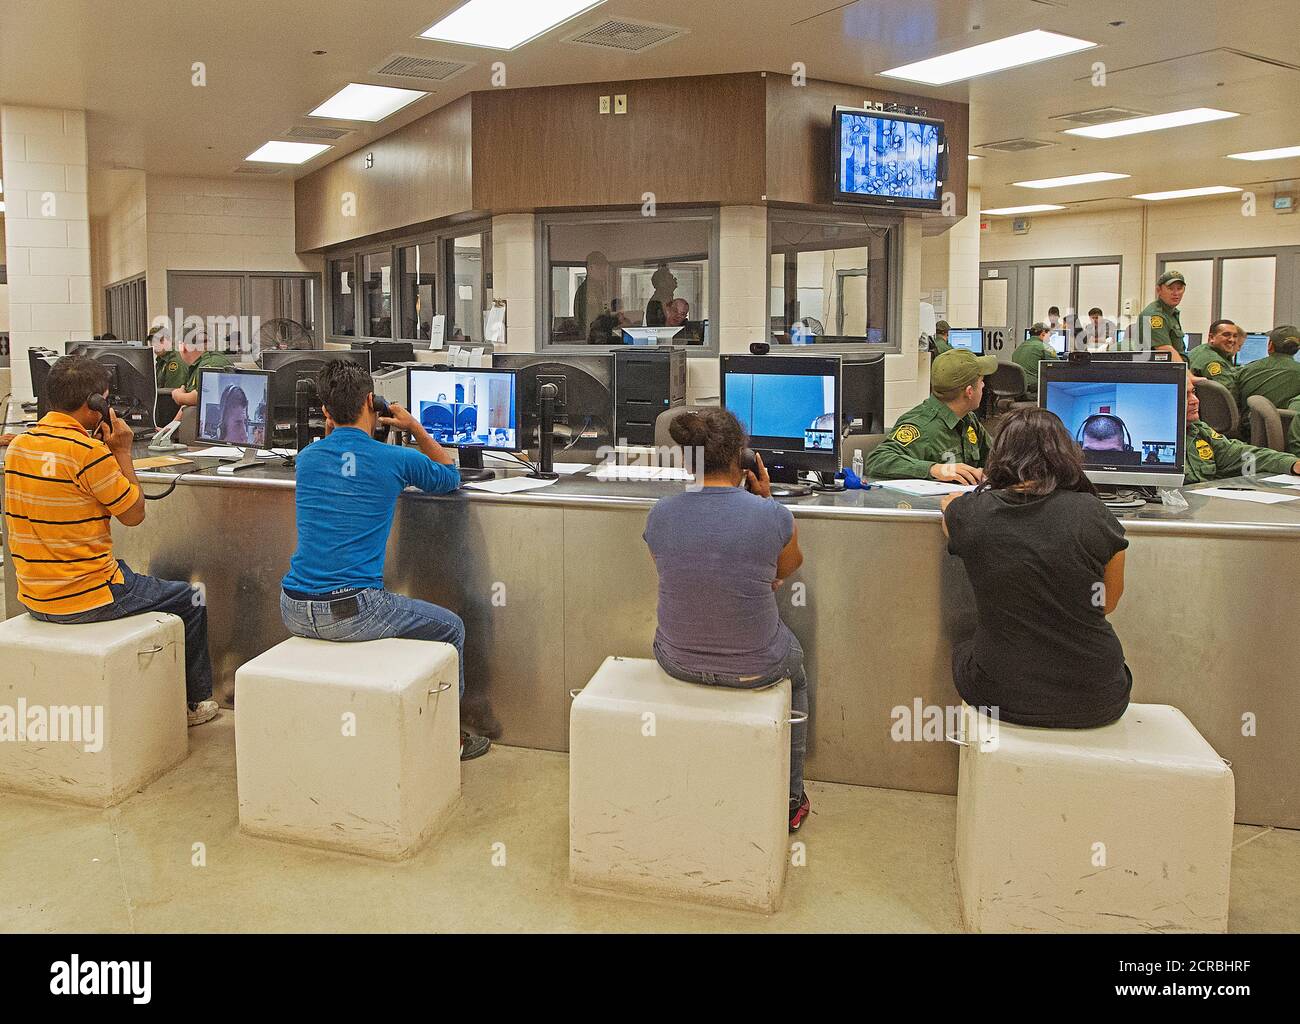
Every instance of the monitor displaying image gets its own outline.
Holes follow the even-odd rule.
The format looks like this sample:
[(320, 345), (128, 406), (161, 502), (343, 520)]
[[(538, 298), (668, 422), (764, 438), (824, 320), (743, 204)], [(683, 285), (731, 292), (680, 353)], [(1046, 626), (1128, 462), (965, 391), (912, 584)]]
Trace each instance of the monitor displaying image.
[(258, 372), (205, 370), (200, 373), (198, 440), (245, 447), (261, 447), (267, 444), (268, 397), (269, 373)]
[(1180, 407), (1180, 389), (1176, 384), (1084, 381), (1055, 381), (1048, 378), (1045, 407), (1058, 416), (1082, 450), (1086, 467), (1177, 466), (1178, 437), (1183, 428), (1183, 411)]
[(942, 121), (876, 111), (836, 108), (834, 119), (836, 138), (836, 199), (849, 202), (874, 202), (890, 205), (937, 207), (941, 202), (942, 183), (941, 174), (944, 134)]
[(725, 384), (726, 407), (735, 415), (751, 438), (755, 447), (774, 447), (811, 452), (836, 452), (836, 382), (833, 375), (817, 376), (800, 374), (727, 372)]
[(1244, 343), (1237, 355), (1237, 365), (1243, 365), (1267, 357), (1268, 353), (1268, 335), (1252, 333), (1247, 335)]
[(516, 376), (512, 371), (490, 370), (413, 369), (409, 371), (410, 409), (430, 435), (442, 445), (512, 450), (518, 447), (518, 405)]
[(954, 348), (961, 349), (972, 352), (977, 355), (983, 355), (983, 332), (979, 329), (951, 329), (948, 336), (948, 342)]

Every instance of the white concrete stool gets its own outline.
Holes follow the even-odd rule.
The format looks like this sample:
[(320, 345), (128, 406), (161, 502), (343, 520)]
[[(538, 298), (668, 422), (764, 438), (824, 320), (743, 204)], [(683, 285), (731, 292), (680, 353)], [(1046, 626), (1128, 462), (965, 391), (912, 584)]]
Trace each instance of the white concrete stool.
[(178, 616), (148, 613), (105, 622), (73, 625), (41, 622), (25, 614), (0, 623), (0, 788), (105, 808), (117, 804), (185, 759), (188, 753), (185, 689), (184, 627)]
[(575, 885), (659, 898), (683, 899), (771, 913), (779, 907), (788, 858), (790, 711), (790, 682), (755, 691), (692, 684), (672, 679), (652, 660), (608, 657), (574, 701), (570, 721), (570, 880)]
[(460, 792), (458, 665), (456, 649), (447, 644), (401, 639), (339, 643), (291, 637), (237, 669), (235, 689), (236, 758), (241, 830), (269, 838), (395, 860), (411, 856), (428, 840), (456, 803)]
[(1034, 728), (998, 723), (990, 733), (988, 717), (976, 736), (968, 725), (960, 756), (956, 863), (964, 920), (971, 931), (1111, 932), (1226, 931), (1235, 800), (1232, 772), (1181, 712), (1171, 706), (1131, 704), (1119, 721), (1103, 728), (1080, 730)]

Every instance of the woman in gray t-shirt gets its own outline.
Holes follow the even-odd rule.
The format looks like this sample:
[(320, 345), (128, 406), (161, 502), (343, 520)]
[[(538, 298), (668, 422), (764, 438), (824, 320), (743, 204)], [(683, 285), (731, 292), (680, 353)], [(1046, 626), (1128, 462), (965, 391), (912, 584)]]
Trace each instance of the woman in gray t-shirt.
[[(644, 535), (659, 573), (658, 625), (654, 643), (655, 658), (668, 674), (689, 683), (760, 689), (790, 678), (793, 710), (806, 713), (809, 704), (801, 644), (779, 618), (775, 591), (803, 563), (791, 510), (771, 499), (769, 475), (758, 458), (754, 470), (741, 469), (746, 437), (735, 416), (723, 408), (685, 413), (673, 420), (669, 433), (679, 445), (703, 453), (703, 486), (659, 501), (649, 514)], [(802, 721), (791, 728), (790, 831), (798, 830), (810, 806), (802, 787), (807, 727)]]

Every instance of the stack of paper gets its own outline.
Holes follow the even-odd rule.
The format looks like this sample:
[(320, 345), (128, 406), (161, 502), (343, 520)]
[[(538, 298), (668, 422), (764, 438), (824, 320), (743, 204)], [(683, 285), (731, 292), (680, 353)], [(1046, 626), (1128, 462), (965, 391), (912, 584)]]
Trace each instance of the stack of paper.
[(930, 480), (918, 480), (902, 480), (880, 481), (881, 486), (916, 496), (939, 496), (960, 493), (967, 493), (975, 489), (974, 485), (962, 485)]

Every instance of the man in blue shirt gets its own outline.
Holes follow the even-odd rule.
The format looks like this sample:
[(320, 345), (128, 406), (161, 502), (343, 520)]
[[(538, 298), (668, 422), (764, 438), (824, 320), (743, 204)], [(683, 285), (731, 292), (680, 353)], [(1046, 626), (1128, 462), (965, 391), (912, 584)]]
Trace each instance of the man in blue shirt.
[[(450, 493), (458, 488), (461, 480), (452, 455), (428, 435), (418, 420), (400, 406), (392, 405), (386, 418), (376, 415), (371, 374), (349, 360), (328, 362), (316, 381), (328, 428), (327, 436), (304, 449), (297, 457), (296, 513), (298, 545), (282, 583), (281, 611), (285, 625), (294, 636), (351, 643), (392, 637), (451, 643), (458, 649), (460, 695), (464, 695), (464, 624), (456, 614), (439, 606), (385, 590), (383, 577), (385, 553), (398, 496), (409, 485), (431, 494)], [(380, 443), (371, 436), (377, 424), (409, 432), (417, 449)], [(487, 752), (489, 740), (461, 731), (461, 760), (468, 760)]]

